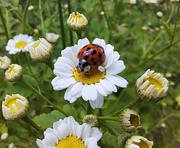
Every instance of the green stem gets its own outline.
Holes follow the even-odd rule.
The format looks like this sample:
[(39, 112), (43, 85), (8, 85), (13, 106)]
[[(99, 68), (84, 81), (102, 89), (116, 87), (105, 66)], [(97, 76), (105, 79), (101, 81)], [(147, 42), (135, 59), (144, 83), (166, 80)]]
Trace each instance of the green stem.
[(32, 90), (32, 91), (36, 93), (39, 97), (45, 101), (55, 109), (62, 113), (63, 114), (67, 116), (68, 116), (65, 112), (54, 104), (50, 101), (48, 100), (50, 99), (48, 99), (38, 91), (32, 86), (28, 83), (22, 80), (19, 82)]
[(7, 41), (8, 41), (10, 37), (9, 38), (8, 30), (6, 25), (5, 20), (3, 16), (2, 9), (2, 7), (0, 7), (0, 15), (4, 29)]
[(28, 116), (26, 116), (22, 118), (22, 120), (34, 128), (38, 131), (41, 131), (39, 132), (43, 133), (43, 130), (39, 127), (41, 126), (39, 126)]
[(119, 122), (119, 118), (118, 117), (104, 116), (100, 116), (96, 118), (99, 120), (106, 120), (115, 121)]
[(42, 9), (41, 0), (39, 0), (39, 12), (41, 24), (42, 32), (43, 36), (45, 36), (45, 30), (43, 17), (42, 12), (43, 14)]
[(108, 18), (105, 10), (104, 7), (102, 0), (100, 0), (101, 7), (103, 12), (104, 12), (105, 20), (106, 20), (109, 32), (109, 44), (111, 41), (111, 35), (112, 37), (110, 24), (109, 22), (110, 22)]
[[(70, 42), (72, 46), (73, 44), (73, 35), (71, 29), (69, 29)], [(71, 3), (70, 2), (72, 1), (68, 0), (68, 12), (70, 16), (71, 10)]]
[(30, 0), (27, 0), (25, 8), (23, 15), (23, 32), (25, 32), (26, 26), (26, 22), (27, 18), (26, 20), (27, 16), (27, 13), (30, 2)]
[(109, 124), (105, 122), (99, 122), (106, 127), (110, 132), (111, 133), (115, 136), (118, 137), (119, 136), (119, 132), (118, 134), (117, 130), (114, 129), (113, 126), (112, 126)]
[(137, 104), (142, 101), (142, 100), (138, 98), (139, 99), (136, 99), (132, 102), (119, 110), (111, 114), (110, 116), (115, 116), (121, 113), (124, 109), (129, 108), (131, 108)]
[(66, 47), (65, 36), (64, 27), (63, 16), (62, 11), (61, 0), (57, 0), (58, 6), (59, 16), (61, 31), (61, 36), (63, 47), (64, 49)]
[(180, 16), (179, 11), (180, 13), (180, 1), (178, 1), (178, 7), (177, 12), (175, 17), (177, 18), (175, 19), (176, 21), (174, 25), (173, 33), (172, 36), (170, 44), (171, 43), (172, 43), (174, 39), (176, 31), (178, 21)]
[(154, 58), (158, 55), (169, 49), (173, 46), (179, 42), (180, 42), (180, 39), (171, 44), (167, 46), (161, 50), (157, 52), (157, 53), (153, 55), (149, 58), (138, 65), (136, 67), (132, 68), (131, 69), (130, 71), (125, 74), (130, 74), (131, 73), (136, 69), (140, 67), (146, 63)]
[(76, 33), (79, 39), (83, 38), (82, 37), (81, 31), (77, 32)]

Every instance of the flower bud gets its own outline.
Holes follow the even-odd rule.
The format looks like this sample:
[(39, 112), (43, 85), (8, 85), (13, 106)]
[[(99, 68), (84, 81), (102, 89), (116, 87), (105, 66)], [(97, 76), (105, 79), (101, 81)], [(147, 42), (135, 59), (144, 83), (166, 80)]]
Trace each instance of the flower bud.
[(2, 102), (2, 111), (3, 117), (7, 120), (17, 120), (25, 116), (26, 116), (27, 110), (28, 112), (29, 104), (28, 100), (24, 97), (18, 94), (13, 94), (10, 96), (11, 95), (6, 95), (5, 99), (6, 100)]
[(127, 132), (134, 132), (139, 126), (140, 128), (140, 117), (136, 111), (130, 109), (126, 109), (122, 111), (119, 117), (120, 119), (120, 123), (122, 128)]
[(47, 41), (51, 43), (55, 43), (59, 37), (59, 35), (54, 33), (46, 33), (46, 37)]
[(133, 136), (131, 137), (126, 141), (125, 148), (152, 148), (153, 142), (154, 141), (150, 141), (145, 138), (141, 136)]
[(7, 69), (11, 63), (11, 60), (6, 56), (2, 57), (0, 57), (0, 68), (3, 69)]
[(44, 38), (39, 38), (39, 40), (38, 40), (33, 44), (28, 46), (29, 52), (32, 59), (37, 62), (48, 62), (52, 53), (53, 53), (53, 49), (51, 44), (47, 42)]
[(3, 140), (7, 139), (8, 135), (8, 133), (3, 133), (1, 136), (1, 140)]
[(162, 74), (154, 72), (153, 70), (148, 69), (141, 77), (137, 79), (136, 84), (136, 88), (139, 95), (141, 99), (146, 99), (152, 101), (158, 101), (162, 99), (163, 99), (164, 95), (165, 97), (168, 90), (168, 81)]
[(8, 66), (10, 67), (6, 70), (5, 75), (5, 76), (7, 80), (12, 82), (19, 81), (21, 78), (23, 74), (23, 70), (22, 66), (21, 66), (17, 64), (12, 64)]
[(84, 15), (77, 12), (72, 12), (74, 13), (71, 13), (67, 21), (67, 23), (70, 29), (72, 29), (72, 30), (77, 32), (81, 31), (87, 26), (88, 22), (85, 16)]
[(92, 127), (95, 127), (98, 123), (97, 117), (96, 116), (91, 114), (92, 115), (87, 115), (83, 118), (83, 122), (86, 123)]

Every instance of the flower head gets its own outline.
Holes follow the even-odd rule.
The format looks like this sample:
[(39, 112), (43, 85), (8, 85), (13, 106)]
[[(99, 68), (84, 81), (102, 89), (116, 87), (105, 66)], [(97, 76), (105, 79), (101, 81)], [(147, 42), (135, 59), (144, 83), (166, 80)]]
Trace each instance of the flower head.
[(2, 56), (4, 57), (0, 57), (0, 68), (3, 69), (7, 69), (11, 63), (11, 60), (6, 56)]
[(120, 122), (123, 129), (127, 132), (134, 132), (140, 125), (140, 117), (136, 111), (130, 109), (126, 109), (122, 111), (120, 115)]
[(21, 79), (23, 73), (23, 69), (22, 66), (21, 66), (17, 64), (12, 64), (8, 66), (10, 67), (6, 70), (5, 75), (5, 76), (8, 81), (13, 81), (11, 82), (17, 81)]
[(61, 119), (53, 124), (53, 128), (48, 128), (44, 133), (44, 138), (43, 140), (37, 139), (36, 144), (41, 148), (47, 148), (45, 147), (52, 148), (72, 148), (70, 147), (77, 148), (98, 148), (97, 141), (99, 141), (102, 136), (102, 133), (97, 129), (99, 128), (91, 128), (88, 124), (84, 123), (85, 124), (80, 125), (76, 122), (72, 116), (71, 116), (69, 117), (68, 117), (63, 120)]
[(137, 91), (142, 99), (145, 98), (151, 101), (158, 101), (162, 99), (166, 94), (168, 89), (168, 81), (162, 74), (154, 72), (153, 70), (148, 69), (141, 77), (137, 79), (136, 85)]
[(46, 33), (46, 37), (47, 41), (51, 43), (55, 43), (59, 37), (59, 35), (54, 33)]
[(145, 3), (157, 3), (158, 0), (144, 0)]
[[(61, 52), (62, 56), (58, 58), (54, 65), (55, 68), (53, 73), (57, 76), (51, 82), (53, 86), (54, 90), (61, 90), (67, 88), (64, 98), (71, 103), (75, 102), (78, 98), (82, 96), (85, 101), (90, 101), (90, 105), (94, 108), (101, 108), (104, 101), (104, 97), (113, 92), (117, 92), (117, 89), (115, 85), (124, 88), (126, 87), (128, 83), (125, 79), (118, 75), (121, 72), (126, 68), (122, 60), (118, 60), (120, 56), (118, 52), (113, 51), (114, 47), (108, 43), (107, 46), (104, 40), (97, 38), (91, 43), (96, 46), (96, 49), (101, 51), (103, 47), (106, 58), (105, 58), (103, 63), (96, 67), (98, 62), (93, 63), (93, 59), (99, 61), (96, 59), (101, 59), (102, 56), (97, 56), (96, 52), (91, 48), (85, 54), (91, 53), (88, 60), (86, 56), (84, 59), (78, 59), (77, 56), (79, 52), (83, 49), (83, 47), (88, 49), (88, 45), (90, 44), (89, 39), (85, 38), (79, 40), (77, 45), (71, 47), (67, 47)], [(77, 64), (80, 68), (82, 64), (82, 73), (77, 66)], [(90, 62), (89, 65), (87, 61), (91, 61)], [(94, 58), (93, 53), (95, 56)]]
[(71, 13), (67, 21), (67, 23), (71, 30), (72, 29), (74, 31), (78, 32), (82, 30), (87, 26), (88, 22), (85, 16), (84, 15), (77, 12), (72, 12), (74, 13)]
[(31, 44), (33, 43), (33, 39), (32, 36), (29, 36), (25, 34), (20, 34), (15, 36), (14, 37), (14, 38), (9, 40), (7, 44), (6, 49), (9, 53), (10, 54), (15, 54), (19, 52), (27, 52), (28, 50), (27, 45)]
[(3, 133), (1, 136), (1, 140), (3, 140), (7, 139), (8, 135), (8, 133)]
[(41, 38), (38, 40), (33, 44), (28, 46), (30, 55), (33, 60), (37, 62), (47, 62), (49, 59), (53, 51), (52, 45), (45, 40), (44, 38)]
[(96, 126), (98, 123), (97, 117), (95, 115), (91, 114), (90, 115), (86, 115), (83, 119), (83, 122), (86, 123), (92, 127)]
[(125, 148), (152, 148), (153, 142), (148, 140), (145, 138), (141, 136), (133, 136), (126, 141)]
[(10, 96), (11, 95), (6, 95), (5, 99), (6, 100), (2, 102), (2, 109), (3, 117), (7, 120), (17, 120), (25, 116), (29, 107), (29, 104), (26, 98), (18, 94), (13, 94)]

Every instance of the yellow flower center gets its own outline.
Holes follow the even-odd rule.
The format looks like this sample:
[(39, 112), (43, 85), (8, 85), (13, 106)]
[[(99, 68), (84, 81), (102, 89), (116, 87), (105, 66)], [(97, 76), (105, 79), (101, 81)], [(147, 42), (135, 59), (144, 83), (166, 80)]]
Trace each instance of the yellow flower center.
[(149, 82), (149, 84), (143, 89), (145, 90), (151, 85), (155, 85), (153, 86), (159, 90), (161, 90), (163, 87), (161, 83), (155, 79), (150, 77), (144, 80), (144, 81), (148, 80)]
[(7, 68), (7, 73), (11, 73), (14, 72), (15, 74), (14, 65), (10, 65), (8, 69)]
[(3, 65), (6, 63), (5, 60), (0, 60), (0, 64)]
[(40, 40), (38, 40), (31, 46), (34, 48), (38, 47), (40, 43)]
[(85, 143), (84, 145), (84, 140), (83, 142), (80, 138), (79, 140), (76, 136), (68, 136), (70, 137), (66, 137), (65, 139), (60, 140), (58, 144), (57, 143), (56, 148), (86, 148)]
[(130, 117), (131, 126), (132, 125), (136, 127), (139, 126), (139, 121), (138, 116), (132, 114)]
[(149, 147), (148, 143), (142, 140), (139, 142), (141, 143), (135, 142), (132, 143), (139, 146), (139, 148), (149, 148)]
[(6, 105), (12, 112), (14, 115), (16, 113), (13, 108), (12, 105), (14, 104), (20, 111), (21, 108), (16, 101), (16, 99), (20, 99), (19, 98), (13, 97), (12, 98)]
[(103, 79), (105, 78), (105, 74), (106, 74), (104, 70), (104, 72), (100, 72), (97, 68), (91, 68), (88, 74), (87, 74), (84, 72), (78, 72), (76, 68), (76, 66), (73, 71), (73, 75), (76, 80), (76, 81), (81, 82), (84, 84), (82, 85), (86, 84), (90, 85), (91, 84), (95, 84), (99, 82), (101, 80), (99, 79)]
[(25, 41), (20, 41), (16, 43), (15, 46), (16, 48), (20, 48), (20, 49), (25, 47), (27, 44)]

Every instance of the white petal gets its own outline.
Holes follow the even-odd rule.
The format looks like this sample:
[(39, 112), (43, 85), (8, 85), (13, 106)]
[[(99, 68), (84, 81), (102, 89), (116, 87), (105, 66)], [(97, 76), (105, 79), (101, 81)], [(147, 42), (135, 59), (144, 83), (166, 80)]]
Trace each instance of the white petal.
[(111, 82), (120, 87), (125, 88), (126, 87), (128, 83), (125, 79), (120, 76), (116, 75), (115, 76), (107, 75), (106, 74), (106, 78)]
[(74, 63), (76, 62), (76, 58), (77, 54), (76, 56), (73, 51), (73, 47), (66, 47), (65, 49), (61, 51), (62, 57), (65, 57), (69, 59)]
[(47, 133), (43, 142), (45, 142), (43, 143), (49, 146), (53, 146), (52, 147), (56, 146), (56, 145), (58, 142), (57, 136), (56, 138), (54, 135), (55, 134), (49, 133), (48, 134)]
[(88, 39), (86, 38), (78, 40), (78, 42), (79, 50), (86, 45), (90, 43)]
[(95, 38), (92, 43), (95, 44), (97, 44), (101, 46), (105, 49), (106, 48), (106, 44), (104, 40), (103, 39)]
[(70, 135), (71, 131), (70, 132), (70, 128), (67, 124), (63, 123), (62, 122), (61, 126), (58, 127), (58, 131), (60, 134), (60, 139), (64, 138)]
[(103, 87), (101, 83), (96, 83), (95, 85), (96, 89), (101, 95), (106, 96), (110, 93), (108, 90)]
[(103, 96), (99, 94), (96, 100), (94, 101), (91, 100), (89, 101), (91, 106), (93, 109), (97, 108), (101, 108), (103, 106), (104, 102), (104, 97)]
[(97, 90), (96, 90), (94, 85), (92, 84), (90, 85), (84, 85), (82, 91), (82, 97), (85, 101), (90, 100), (96, 100), (98, 92), (97, 94)]
[(120, 60), (119, 60), (115, 62), (109, 66), (106, 70), (107, 75), (115, 75), (123, 71), (125, 68), (124, 62)]

